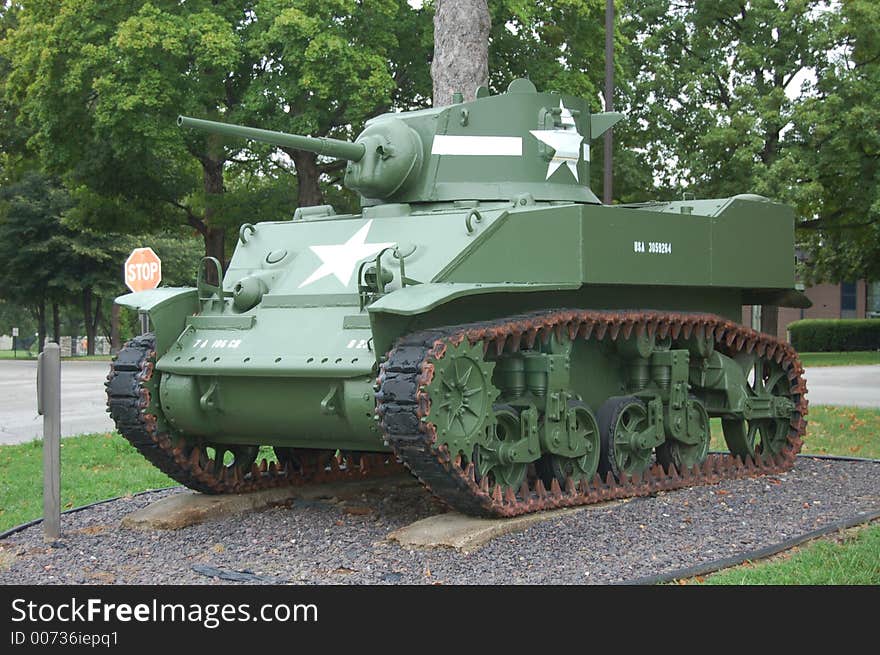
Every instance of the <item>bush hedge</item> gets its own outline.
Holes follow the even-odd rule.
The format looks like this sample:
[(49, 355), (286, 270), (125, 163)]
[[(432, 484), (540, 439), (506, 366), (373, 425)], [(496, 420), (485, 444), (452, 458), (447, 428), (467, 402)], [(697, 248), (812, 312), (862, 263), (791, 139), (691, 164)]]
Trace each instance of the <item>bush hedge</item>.
[(802, 352), (868, 351), (880, 349), (880, 319), (806, 319), (791, 323), (788, 327), (791, 342), (795, 349)]

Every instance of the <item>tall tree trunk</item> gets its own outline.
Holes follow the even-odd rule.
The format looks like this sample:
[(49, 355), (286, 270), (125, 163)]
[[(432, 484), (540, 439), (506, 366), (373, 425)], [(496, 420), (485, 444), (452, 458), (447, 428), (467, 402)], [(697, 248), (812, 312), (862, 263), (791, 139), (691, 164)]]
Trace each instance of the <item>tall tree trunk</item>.
[(96, 339), (101, 320), (103, 303), (101, 297), (95, 296), (95, 309), (90, 332), (88, 336), (87, 353), (89, 355), (94, 355), (96, 348)]
[[(225, 229), (215, 224), (218, 214), (217, 206), (221, 200), (224, 192), (223, 173), (224, 160), (202, 159), (204, 178), (204, 187), (206, 195), (206, 201), (203, 221), (206, 227), (204, 232), (205, 256), (216, 258), (220, 263), (221, 269), (225, 270), (226, 265), (225, 252)], [(213, 284), (219, 284), (220, 280), (215, 279), (214, 271), (210, 269), (207, 272), (207, 281)]]
[(324, 201), (319, 182), (320, 174), (317, 162), (317, 156), (313, 153), (295, 149), (283, 149), (293, 160), (297, 172), (298, 190), (298, 206), (303, 207), (321, 205)]
[(101, 302), (100, 298), (94, 295), (91, 288), (87, 287), (83, 291), (83, 314), (86, 332), (87, 342), (87, 355), (95, 355), (95, 341), (101, 314)]
[(111, 306), (111, 322), (110, 331), (111, 353), (116, 354), (121, 348), (120, 323), (121, 306), (114, 302)]
[(91, 345), (91, 335), (90, 331), (92, 311), (92, 303), (93, 299), (92, 295), (92, 291), (90, 287), (84, 287), (82, 294), (82, 307), (83, 321), (85, 328), (87, 340), (87, 353)]
[[(225, 255), (225, 228), (214, 227), (209, 225), (204, 236), (206, 256), (214, 257), (220, 262), (222, 271), (226, 266)], [(214, 284), (218, 284), (219, 280), (215, 279), (215, 275), (213, 269), (209, 268), (207, 272), (207, 282)]]
[(53, 324), (53, 338), (55, 343), (60, 343), (60, 308), (58, 302), (52, 302)]
[(41, 299), (37, 307), (38, 337), (38, 352), (42, 353), (45, 344), (47, 331), (46, 324), (46, 304), (44, 299)]
[(454, 93), (460, 92), (466, 100), (473, 100), (477, 87), (488, 83), (488, 37), (491, 24), (487, 0), (437, 0), (434, 21), (434, 54), (431, 69), (433, 84), (433, 103), (435, 107), (452, 104)]

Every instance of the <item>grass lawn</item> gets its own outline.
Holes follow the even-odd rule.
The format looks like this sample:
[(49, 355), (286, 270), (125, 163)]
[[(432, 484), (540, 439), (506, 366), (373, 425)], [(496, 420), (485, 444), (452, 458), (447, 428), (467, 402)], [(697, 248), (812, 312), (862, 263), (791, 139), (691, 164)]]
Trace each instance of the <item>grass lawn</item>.
[(699, 580), (702, 584), (719, 585), (788, 585), (792, 584), (813, 585), (880, 585), (880, 526), (876, 522), (870, 526), (849, 530), (829, 538), (817, 540), (785, 552), (758, 564), (749, 563), (722, 571)]
[[(63, 510), (101, 500), (147, 489), (174, 486), (175, 482), (153, 467), (132, 447), (116, 434), (107, 433), (63, 438), (61, 450), (61, 501)], [(22, 444), (0, 446), (0, 531), (42, 516), (42, 441), (35, 441)]]
[(841, 366), (862, 365), (876, 365), (880, 364), (880, 351), (856, 351), (852, 352), (832, 352), (798, 353), (803, 367)]

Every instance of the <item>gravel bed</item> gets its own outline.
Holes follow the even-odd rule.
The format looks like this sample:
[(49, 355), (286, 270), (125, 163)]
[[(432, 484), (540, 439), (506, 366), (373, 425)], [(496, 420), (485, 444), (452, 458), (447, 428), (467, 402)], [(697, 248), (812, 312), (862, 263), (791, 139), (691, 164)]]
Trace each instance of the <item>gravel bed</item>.
[(216, 584), (222, 581), (193, 570), (207, 567), (255, 574), (252, 583), (269, 581), (311, 584), (399, 584), (612, 583), (657, 574), (754, 550), (853, 516), (880, 509), (880, 464), (867, 462), (821, 461), (801, 458), (789, 473), (681, 490), (590, 509), (534, 525), (523, 532), (499, 537), (479, 550), (467, 555), (450, 550), (409, 550), (386, 540), (388, 532), (444, 510), (421, 486), (405, 479), (371, 490), (315, 501), (294, 501), (290, 505), (170, 532), (140, 532), (119, 527), (121, 517), (177, 490), (163, 491), (122, 499), (62, 517), (62, 540), (51, 545), (44, 544), (40, 525), (0, 540), (0, 584), (105, 583), (130, 584)]

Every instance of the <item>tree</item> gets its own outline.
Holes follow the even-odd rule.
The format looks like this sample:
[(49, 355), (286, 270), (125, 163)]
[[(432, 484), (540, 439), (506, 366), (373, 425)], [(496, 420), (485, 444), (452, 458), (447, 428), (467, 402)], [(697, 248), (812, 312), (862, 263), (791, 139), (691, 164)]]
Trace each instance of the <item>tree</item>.
[(645, 140), (654, 170), (661, 176), (661, 187), (721, 196), (767, 188), (767, 171), (781, 156), (783, 129), (790, 124), (797, 99), (786, 93), (805, 71), (819, 64), (829, 44), (825, 37), (827, 14), (817, 11), (822, 0), (757, 0), (747, 3), (736, 0), (721, 0), (712, 3), (636, 0), (623, 19), (633, 38), (630, 54), (637, 67), (637, 77), (626, 91), (630, 110), (645, 126)]
[(63, 290), (66, 283), (74, 281), (73, 273), (60, 265), (56, 238), (61, 216), (71, 205), (68, 195), (39, 173), (31, 172), (14, 184), (7, 184), (0, 188), (0, 261), (4, 262), (0, 270), (0, 297), (12, 304), (27, 308), (37, 322), (38, 348), (42, 352), (47, 332), (47, 305), (56, 305), (63, 301)]
[(433, 82), (433, 105), (438, 106), (452, 104), (454, 93), (461, 93), (464, 100), (474, 100), (476, 88), (487, 84), (489, 75), (488, 66), (488, 41), (490, 26), (490, 18), (487, 0), (436, 0), (434, 22), (434, 49), (431, 71)]
[(789, 184), (789, 197), (803, 218), (799, 225), (801, 241), (812, 255), (804, 270), (806, 281), (850, 281), (862, 278), (880, 280), (880, 109), (876, 100), (880, 97), (880, 44), (876, 38), (880, 25), (880, 7), (874, 1), (850, 0), (842, 4), (831, 25), (835, 47), (828, 59), (816, 72), (816, 81), (808, 98), (798, 107), (788, 139), (791, 145), (788, 155), (775, 172), (783, 184)]
[[(20, 108), (21, 122), (33, 131), (32, 143), (50, 172), (64, 176), (81, 207), (89, 209), (79, 217), (87, 227), (120, 229), (120, 216), (127, 231), (136, 232), (184, 222), (203, 236), (206, 254), (225, 261), (225, 231), (253, 218), (250, 211), (241, 212), (241, 202), (225, 203), (228, 165), (233, 162), (259, 169), (264, 166), (246, 144), (175, 127), (178, 113), (309, 134), (351, 135), (369, 115), (388, 108), (397, 97), (397, 81), (411, 93), (418, 84), (419, 76), (387, 62), (412, 59), (417, 53), (402, 56), (399, 48), (418, 45), (418, 15), (404, 0), (376, 0), (366, 4), (355, 0), (197, 0), (185, 2), (78, 0), (60, 6), (52, 0), (32, 0), (0, 47), (0, 55), (13, 62), (5, 97)], [(291, 151), (298, 178), (300, 205), (321, 202), (320, 176), (341, 170), (339, 164)], [(264, 155), (268, 150), (252, 147), (253, 152)]]
[[(15, 177), (21, 173), (22, 168), (28, 168), (33, 166), (33, 162), (26, 159), (26, 149), (25, 145), (28, 135), (17, 123), (18, 113), (16, 105), (7, 101), (5, 91), (7, 78), (12, 67), (12, 61), (0, 50), (0, 136), (0, 186), (10, 183)], [(0, 44), (6, 39), (6, 35), (17, 27), (20, 7), (17, 3), (4, 2), (0, 4)]]
[(721, 0), (709, 3), (662, 0), (638, 0), (625, 4), (622, 28), (632, 45), (626, 54), (635, 77), (621, 89), (630, 113), (643, 130), (639, 138), (653, 170), (659, 196), (671, 198), (685, 190), (699, 196), (720, 197), (752, 191), (793, 205), (798, 212), (799, 241), (811, 252), (806, 281), (876, 278), (878, 274), (877, 226), (878, 112), (876, 101), (880, 87), (876, 34), (880, 18), (875, 1), (855, 0), (829, 4), (823, 0)]

